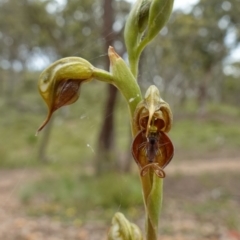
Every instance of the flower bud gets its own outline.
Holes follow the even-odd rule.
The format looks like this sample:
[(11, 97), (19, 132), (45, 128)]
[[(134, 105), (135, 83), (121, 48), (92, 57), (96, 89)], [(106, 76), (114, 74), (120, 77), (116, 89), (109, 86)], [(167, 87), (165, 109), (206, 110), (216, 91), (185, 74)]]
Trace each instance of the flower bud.
[(114, 216), (112, 220), (112, 225), (109, 231), (108, 238), (108, 240), (141, 240), (143, 239), (142, 236), (141, 232), (137, 225), (134, 224), (128, 221), (122, 213), (118, 212), (114, 215)]
[(46, 103), (48, 107), (48, 114), (46, 119), (36, 132), (41, 131), (50, 119), (54, 111), (63, 106), (71, 104), (75, 102), (79, 97), (79, 92), (81, 83), (89, 81), (93, 78), (92, 77), (94, 67), (87, 61), (81, 58), (75, 57), (69, 57), (58, 60), (42, 72), (39, 78), (38, 87), (40, 94)]
[(138, 23), (137, 21), (138, 25), (138, 29), (139, 33), (143, 33), (145, 30), (147, 26), (148, 22), (149, 13), (149, 9), (151, 4), (151, 0), (144, 0), (143, 2), (142, 0), (139, 10)]
[(129, 56), (130, 61), (134, 56), (139, 55), (143, 49), (159, 32), (167, 22), (169, 18), (172, 11), (173, 5), (174, 0), (138, 0), (134, 5), (128, 17), (125, 27), (124, 34), (125, 42)]
[(149, 14), (148, 25), (148, 29), (146, 37), (147, 40), (148, 38), (148, 41), (151, 41), (159, 32), (165, 25), (167, 22), (171, 14), (173, 6), (174, 0), (153, 0), (150, 7)]

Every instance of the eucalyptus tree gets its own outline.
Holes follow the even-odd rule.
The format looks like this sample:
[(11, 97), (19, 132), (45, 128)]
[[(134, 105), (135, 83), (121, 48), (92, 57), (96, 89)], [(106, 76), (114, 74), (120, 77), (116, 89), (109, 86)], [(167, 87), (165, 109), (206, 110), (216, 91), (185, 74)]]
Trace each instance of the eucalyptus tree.
[[(197, 100), (200, 112), (204, 112), (206, 100), (222, 100), (223, 82), (227, 79), (224, 73), (224, 68), (226, 64), (226, 60), (233, 48), (239, 44), (239, 28), (240, 18), (239, 14), (240, 8), (239, 0), (228, 1), (220, 0), (214, 0), (210, 2), (206, 0), (202, 0), (194, 6), (190, 12), (176, 11), (174, 12), (170, 21), (160, 34), (159, 39), (155, 40), (151, 49), (146, 50), (154, 52), (158, 54), (153, 54), (145, 60), (148, 64), (144, 66), (152, 65), (156, 66), (151, 73), (156, 82), (166, 89), (165, 94), (169, 94), (172, 99), (176, 98), (176, 104), (179, 104), (189, 97)], [(143, 74), (149, 74), (148, 70), (144, 69)]]
[[(77, 0), (70, 0), (60, 4), (53, 0), (45, 1), (31, 0), (33, 1), (24, 0), (15, 4), (16, 1), (10, 0), (2, 3), (1, 14), (2, 22), (1, 30), (3, 44), (1, 45), (3, 49), (1, 56), (3, 64), (8, 65), (16, 64), (23, 65), (18, 59), (23, 60), (29, 71), (40, 69), (39, 61), (45, 65), (58, 58), (71, 55), (84, 57), (91, 60), (94, 64), (104, 67), (107, 69), (109, 65), (107, 56), (107, 48), (104, 46), (114, 45), (122, 55), (125, 51), (122, 41), (122, 32), (126, 15), (130, 7), (130, 3), (123, 1), (90, 1), (84, 0), (80, 2)], [(114, 102), (116, 102), (116, 89), (112, 86), (107, 86), (109, 90), (105, 93), (108, 97), (106, 104), (106, 112), (102, 117), (103, 121), (99, 135), (98, 148), (103, 152), (112, 151), (114, 143)], [(9, 82), (9, 88), (13, 93), (13, 86), (17, 85)], [(43, 151), (41, 150), (39, 156), (44, 156)], [(13, 77), (9, 77), (13, 81), (17, 80)], [(10, 98), (15, 94), (7, 94)], [(43, 150), (46, 147), (39, 147)]]

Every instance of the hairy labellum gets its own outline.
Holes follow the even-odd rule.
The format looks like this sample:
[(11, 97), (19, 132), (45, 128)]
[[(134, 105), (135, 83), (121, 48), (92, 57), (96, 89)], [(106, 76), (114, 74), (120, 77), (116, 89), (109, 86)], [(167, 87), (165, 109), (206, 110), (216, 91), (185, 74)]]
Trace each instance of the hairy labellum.
[(141, 171), (141, 175), (143, 176), (147, 173), (149, 169), (153, 169), (157, 176), (161, 177), (165, 177), (165, 174), (163, 170), (169, 163), (173, 157), (174, 149), (173, 145), (170, 139), (165, 132), (158, 131), (156, 127), (150, 129), (148, 134), (146, 137), (146, 130), (140, 131), (136, 136), (133, 141), (132, 148), (132, 154)]

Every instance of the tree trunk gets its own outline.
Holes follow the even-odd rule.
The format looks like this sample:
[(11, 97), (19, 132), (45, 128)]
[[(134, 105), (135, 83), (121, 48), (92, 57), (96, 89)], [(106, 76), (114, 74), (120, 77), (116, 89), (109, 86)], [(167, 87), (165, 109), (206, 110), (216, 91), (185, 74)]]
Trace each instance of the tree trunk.
[(199, 117), (204, 117), (206, 115), (206, 111), (208, 96), (208, 89), (209, 83), (211, 79), (212, 74), (212, 70), (211, 67), (209, 67), (206, 72), (203, 79), (201, 81), (198, 90), (198, 113)]
[(114, 123), (114, 112), (117, 94), (117, 89), (111, 85), (109, 85), (107, 91), (108, 89), (108, 96), (107, 101), (105, 106), (105, 110), (103, 116), (103, 121), (100, 133), (98, 139), (98, 150), (96, 162), (96, 173), (100, 175), (101, 174), (105, 172), (109, 172), (109, 170), (114, 170), (116, 165), (117, 158), (115, 151), (115, 144)]
[[(104, 173), (115, 168), (117, 159), (116, 158), (116, 154), (114, 148), (114, 112), (117, 96), (117, 90), (113, 85), (108, 85), (107, 90), (107, 95), (108, 95), (105, 106), (105, 110), (103, 114), (103, 120), (101, 130), (98, 139), (97, 155), (95, 169), (97, 174), (99, 175)], [(103, 3), (104, 10), (103, 23), (103, 38), (105, 39), (105, 43), (104, 48), (107, 53), (109, 46), (113, 45), (115, 37), (112, 33), (112, 26), (114, 22), (114, 11), (112, 5), (113, 0), (104, 0)], [(108, 57), (106, 57), (106, 68), (109, 68), (110, 63)]]

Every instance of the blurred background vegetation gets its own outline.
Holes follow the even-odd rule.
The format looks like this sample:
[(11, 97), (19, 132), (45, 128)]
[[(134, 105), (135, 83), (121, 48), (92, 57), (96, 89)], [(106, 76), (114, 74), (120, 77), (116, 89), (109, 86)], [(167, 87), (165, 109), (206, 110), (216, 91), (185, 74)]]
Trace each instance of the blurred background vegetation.
[[(107, 0), (103, 1), (75, 0), (62, 1), (46, 0), (0, 0), (0, 171), (22, 169), (28, 169), (36, 173), (37, 179), (21, 185), (17, 192), (26, 213), (32, 216), (48, 215), (58, 220), (81, 223), (87, 219), (107, 221), (118, 210), (125, 212), (134, 219), (140, 219), (144, 214), (140, 186), (135, 165), (130, 154), (131, 139), (127, 107), (122, 96), (116, 94), (104, 84), (95, 81), (82, 86), (80, 99), (77, 103), (59, 110), (51, 124), (35, 138), (36, 130), (46, 116), (47, 109), (37, 91), (37, 80), (40, 73), (48, 64), (62, 57), (77, 56), (87, 59), (95, 66), (108, 69), (107, 51), (106, 47), (111, 44), (126, 59), (126, 54), (122, 34), (125, 21), (132, 3), (121, 0)], [(155, 84), (159, 88), (163, 98), (171, 105), (174, 115), (174, 124), (170, 135), (175, 145), (175, 156), (170, 165), (182, 162), (187, 166), (204, 160), (212, 163), (227, 162), (231, 159), (240, 159), (240, 56), (237, 56), (240, 39), (240, 0), (201, 0), (190, 8), (174, 10), (171, 19), (143, 54), (140, 65), (139, 81), (144, 94), (149, 85)], [(171, 225), (172, 213), (167, 203), (170, 203), (171, 209), (181, 209), (181, 214), (189, 214), (202, 223), (208, 221), (216, 225), (239, 230), (240, 218), (235, 209), (240, 209), (240, 198), (235, 196), (235, 190), (239, 188), (239, 175), (227, 172), (221, 174), (213, 173), (194, 177), (177, 174), (166, 179), (166, 206), (163, 215), (170, 222), (161, 229), (167, 234), (173, 234), (174, 230)], [(216, 198), (210, 194), (202, 198), (197, 195), (205, 192), (212, 193), (213, 189), (221, 192), (216, 196), (219, 203), (216, 207)], [(111, 173), (97, 174), (101, 168), (108, 169), (109, 165), (113, 165)], [(110, 152), (106, 160), (101, 154), (102, 150)]]

